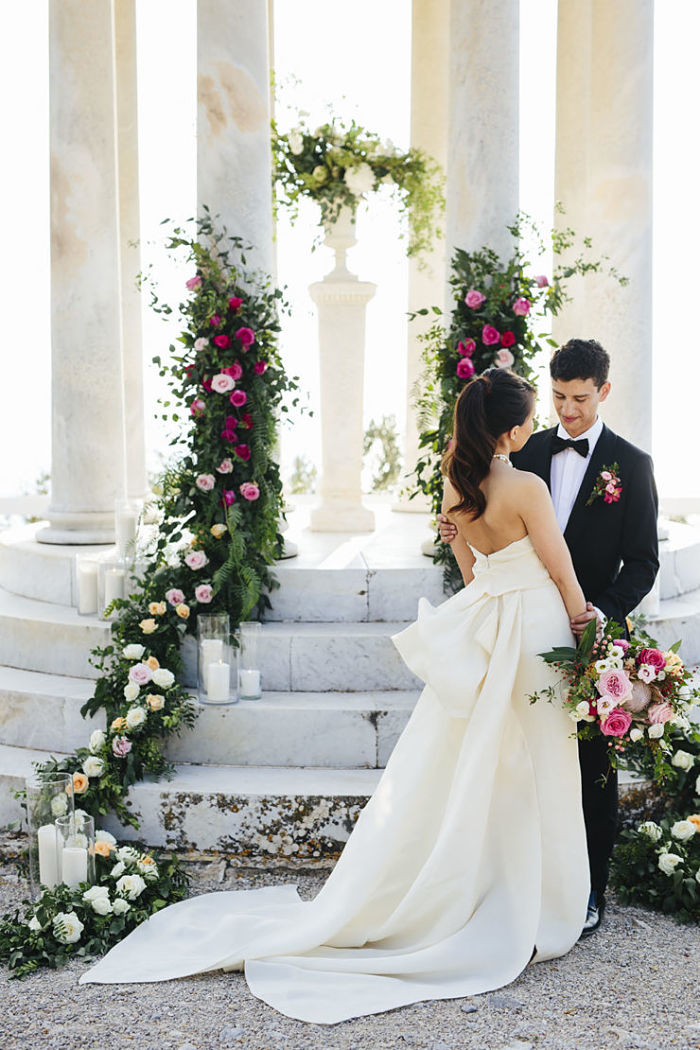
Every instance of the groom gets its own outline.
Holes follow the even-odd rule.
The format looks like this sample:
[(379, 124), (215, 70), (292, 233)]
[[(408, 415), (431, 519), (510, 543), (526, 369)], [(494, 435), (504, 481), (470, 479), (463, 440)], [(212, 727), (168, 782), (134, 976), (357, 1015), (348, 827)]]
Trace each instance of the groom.
[[(612, 619), (623, 625), (626, 617), (652, 588), (658, 570), (657, 497), (651, 457), (604, 426), (598, 415), (599, 406), (610, 394), (609, 355), (596, 340), (572, 339), (555, 352), (550, 363), (552, 395), (560, 426), (534, 433), (522, 450), (511, 457), (515, 467), (537, 474), (547, 483), (578, 579), (588, 600), (586, 612), (572, 621), (572, 630), (579, 636), (589, 619)], [(579, 743), (583, 805), (591, 878), (591, 896), (582, 937), (597, 931), (603, 916), (610, 855), (614, 845), (617, 820), (617, 775), (609, 766), (607, 743), (602, 735)], [(619, 480), (619, 497), (607, 503), (602, 496), (590, 500), (602, 472), (612, 471)], [(457, 532), (445, 517), (439, 516), (440, 538), (450, 543)]]

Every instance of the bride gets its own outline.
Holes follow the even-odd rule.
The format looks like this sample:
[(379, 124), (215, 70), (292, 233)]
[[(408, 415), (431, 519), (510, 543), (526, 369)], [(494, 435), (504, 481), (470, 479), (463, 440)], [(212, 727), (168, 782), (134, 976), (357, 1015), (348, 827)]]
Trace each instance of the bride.
[(511, 467), (508, 454), (523, 447), (532, 432), (535, 401), (533, 387), (513, 373), (495, 367), (466, 385), (456, 403), (452, 448), (446, 455), (444, 507), (459, 527), (454, 548), (466, 587), (435, 609), (422, 598), (417, 621), (393, 638), (406, 663), (426, 684), (413, 713), (333, 872), (314, 901), (302, 903), (293, 886), (205, 894), (168, 907), (144, 922), (81, 978), (81, 982), (118, 983), (160, 981), (218, 969), (243, 970), (253, 994), (288, 1016), (314, 1023), (331, 1023), (424, 1000), (460, 997), (496, 989), (514, 980), (529, 963), (564, 955), (578, 939), (586, 916), (589, 879), (576, 740), (566, 713), (558, 704), (529, 703), (528, 695), (558, 681), (537, 653), (572, 641), (569, 620), (587, 608), (544, 481)]

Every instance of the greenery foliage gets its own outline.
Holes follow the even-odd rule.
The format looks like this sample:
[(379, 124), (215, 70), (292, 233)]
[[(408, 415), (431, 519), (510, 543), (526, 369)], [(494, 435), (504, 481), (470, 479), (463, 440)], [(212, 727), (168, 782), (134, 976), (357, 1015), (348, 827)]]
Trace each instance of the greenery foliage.
[(382, 417), (378, 422), (372, 419), (364, 434), (363, 443), (363, 453), (366, 458), (371, 452), (373, 456), (373, 473), (371, 491), (377, 492), (390, 490), (394, 487), (398, 479), (401, 467), (401, 455), (398, 442), (396, 419), (394, 415)]

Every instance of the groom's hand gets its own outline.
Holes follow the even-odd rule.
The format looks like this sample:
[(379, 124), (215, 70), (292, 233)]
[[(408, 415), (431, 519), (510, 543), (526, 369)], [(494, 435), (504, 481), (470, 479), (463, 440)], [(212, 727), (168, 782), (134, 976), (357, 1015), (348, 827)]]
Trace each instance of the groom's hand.
[(581, 636), (586, 627), (591, 620), (597, 620), (597, 638), (601, 637), (603, 625), (597, 611), (591, 602), (586, 602), (586, 611), (571, 619), (570, 622), (571, 630), (577, 638)]
[(446, 516), (441, 513), (437, 514), (437, 520), (441, 541), (447, 544), (451, 544), (457, 535), (457, 528)]

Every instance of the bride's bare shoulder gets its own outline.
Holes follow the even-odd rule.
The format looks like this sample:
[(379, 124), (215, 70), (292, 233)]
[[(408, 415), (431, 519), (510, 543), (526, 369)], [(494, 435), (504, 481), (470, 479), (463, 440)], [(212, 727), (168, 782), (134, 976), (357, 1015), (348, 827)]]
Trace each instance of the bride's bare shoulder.
[(544, 480), (538, 475), (532, 472), (523, 470), (514, 470), (512, 473), (512, 485), (521, 498), (531, 501), (538, 501), (544, 499), (550, 499), (549, 490)]

